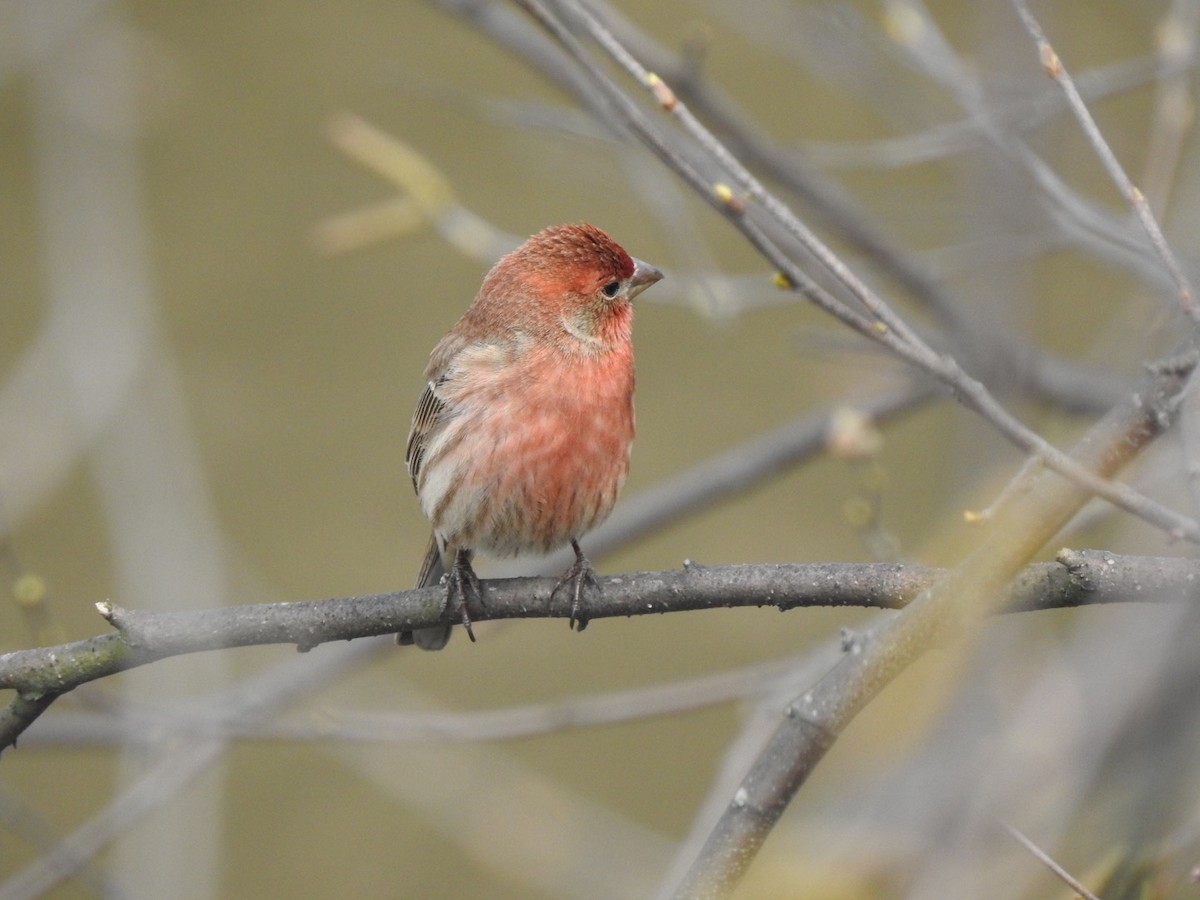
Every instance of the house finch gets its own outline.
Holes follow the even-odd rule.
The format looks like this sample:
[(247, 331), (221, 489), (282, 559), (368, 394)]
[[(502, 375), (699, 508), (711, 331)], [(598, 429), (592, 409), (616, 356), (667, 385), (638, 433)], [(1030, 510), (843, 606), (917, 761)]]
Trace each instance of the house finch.
[[(482, 599), (471, 561), (476, 550), (495, 557), (547, 552), (570, 543), (577, 557), (554, 590), (570, 585), (573, 592), (571, 626), (587, 624), (581, 608), (586, 588), (595, 586), (594, 572), (579, 546), (578, 538), (609, 515), (627, 473), (634, 428), (631, 299), (663, 276), (656, 268), (631, 257), (603, 231), (585, 223), (546, 228), (499, 261), (486, 276), (473, 303), (432, 351), (407, 446), (406, 461), (421, 507), (434, 529), (417, 587), (435, 584), (449, 571), (446, 604), (454, 602), (472, 640), (467, 601)], [(437, 650), (446, 645), (451, 625), (400, 633), (399, 641)]]

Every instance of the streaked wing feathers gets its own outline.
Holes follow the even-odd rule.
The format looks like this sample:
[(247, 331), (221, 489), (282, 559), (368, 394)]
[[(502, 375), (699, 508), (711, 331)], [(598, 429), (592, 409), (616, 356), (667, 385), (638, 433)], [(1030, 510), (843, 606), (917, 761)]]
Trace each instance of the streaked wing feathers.
[(435, 383), (428, 382), (417, 404), (407, 445), (405, 459), (409, 474), (416, 489), (426, 447), (426, 437), (437, 424), (443, 414), (446, 405), (435, 393)]

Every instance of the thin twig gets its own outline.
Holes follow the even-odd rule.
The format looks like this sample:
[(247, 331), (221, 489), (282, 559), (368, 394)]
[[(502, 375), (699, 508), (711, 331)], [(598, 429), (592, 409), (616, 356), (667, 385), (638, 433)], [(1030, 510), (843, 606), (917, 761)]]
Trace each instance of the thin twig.
[(1047, 73), (1060, 85), (1071, 109), (1109, 176), (1130, 204), (1176, 287), (1181, 308), (1194, 320), (1200, 321), (1200, 312), (1194, 303), (1194, 291), (1171, 249), (1145, 197), (1129, 178), (1097, 126), (1071, 77), (1024, 0), (1011, 0), (1025, 27), (1037, 45), (1042, 64)]
[(1115, 261), (1146, 279), (1156, 281), (1164, 277), (1162, 266), (1153, 259), (1151, 268), (1141, 263), (1146, 257), (1144, 244), (1124, 223), (1078, 194), (1011, 128), (1004, 127), (1004, 123), (983, 100), (984, 94), (974, 67), (962, 63), (950, 50), (952, 44), (941, 33), (935, 21), (918, 5), (909, 5), (905, 7), (907, 14), (920, 15), (920, 28), (912, 30), (926, 37), (916, 46), (905, 45), (912, 51), (907, 59), (957, 98), (997, 153), (1021, 167), (1052, 203), (1048, 208), (1054, 219), (1076, 243)]
[(219, 704), (206, 704), (211, 711), (154, 706), (122, 707), (118, 715), (92, 712), (64, 713), (49, 717), (22, 743), (46, 746), (127, 743), (131, 732), (275, 741), (390, 743), (441, 741), (471, 743), (492, 742), (635, 721), (697, 710), (777, 690), (780, 681), (790, 681), (799, 662), (793, 657), (656, 684), (545, 703), (458, 712), (388, 712), (331, 710), (305, 716), (299, 721), (271, 721), (256, 712), (232, 711)]
[(1089, 890), (1036, 844), (1017, 829), (1009, 824), (1001, 822), (1002, 827), (1019, 843), (1069, 887), (1086, 900), (1100, 900), (1097, 896)]
[[(968, 115), (956, 120), (939, 122), (911, 133), (860, 140), (805, 140), (801, 146), (806, 159), (827, 171), (860, 169), (883, 170), (914, 166), (968, 153), (982, 145), (980, 123), (976, 116)], [(1076, 83), (1084, 100), (1100, 100), (1151, 84), (1163, 78), (1186, 77), (1193, 65), (1192, 51), (1166, 59), (1149, 55), (1093, 68), (1076, 77)], [(1013, 101), (995, 100), (993, 123), (1005, 129), (1020, 133), (1031, 133), (1060, 113), (1065, 103), (1060, 92), (1053, 90), (1030, 97), (1023, 93)]]

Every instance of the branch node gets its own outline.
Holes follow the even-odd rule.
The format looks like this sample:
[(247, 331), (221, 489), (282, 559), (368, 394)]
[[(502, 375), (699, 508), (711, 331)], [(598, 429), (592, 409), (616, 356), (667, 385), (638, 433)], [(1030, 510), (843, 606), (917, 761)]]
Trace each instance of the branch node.
[(1039, 52), (1041, 63), (1047, 74), (1051, 77), (1056, 79), (1062, 76), (1063, 72), (1063, 66), (1060, 59), (1051, 45), (1047, 42), (1042, 42), (1039, 47)]
[(152, 638), (148, 640), (143, 637), (138, 626), (138, 613), (127, 610), (107, 600), (96, 603), (96, 607), (101, 616), (114, 628), (118, 631), (121, 638), (130, 648), (142, 648), (153, 642)]
[(655, 73), (651, 72), (647, 74), (645, 82), (653, 94), (656, 100), (664, 110), (670, 112), (674, 110), (678, 104), (678, 99), (672, 89)]
[(1096, 590), (1096, 583), (1089, 570), (1089, 559), (1087, 554), (1068, 548), (1063, 548), (1058, 551), (1055, 558), (1058, 563), (1064, 566), (1072, 583), (1076, 585), (1080, 590), (1090, 592)]
[(713, 193), (720, 202), (727, 208), (736, 214), (740, 215), (744, 214), (746, 209), (744, 200), (738, 195), (733, 190), (729, 185), (723, 182), (717, 182), (712, 187)]

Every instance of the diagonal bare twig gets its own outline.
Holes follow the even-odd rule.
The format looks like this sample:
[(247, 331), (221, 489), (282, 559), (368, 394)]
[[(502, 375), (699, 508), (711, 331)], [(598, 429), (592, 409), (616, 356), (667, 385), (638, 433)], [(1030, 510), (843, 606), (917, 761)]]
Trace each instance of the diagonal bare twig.
[(1050, 856), (1019, 830), (1007, 823), (1000, 823), (1005, 831), (1041, 862), (1069, 887), (1086, 900), (1100, 900), (1097, 896), (1088, 889)]
[(1194, 320), (1200, 320), (1200, 310), (1196, 307), (1193, 288), (1170, 247), (1143, 193), (1134, 185), (1098, 128), (1070, 75), (1024, 0), (1012, 0), (1021, 21), (1037, 45), (1042, 64), (1047, 73), (1061, 86), (1069, 106), (1108, 174), (1131, 206), (1177, 289), (1180, 306)]

